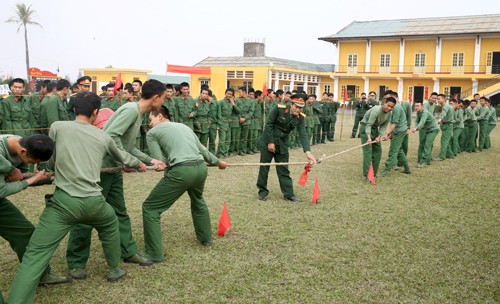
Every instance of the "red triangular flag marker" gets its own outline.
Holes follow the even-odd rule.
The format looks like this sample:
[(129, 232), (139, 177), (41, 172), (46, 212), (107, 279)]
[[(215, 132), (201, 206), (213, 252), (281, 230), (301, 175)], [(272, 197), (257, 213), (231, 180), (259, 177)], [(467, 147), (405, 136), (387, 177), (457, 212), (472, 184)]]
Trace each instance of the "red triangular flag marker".
[(117, 77), (115, 82), (114, 91), (113, 90), (115, 97), (116, 95), (116, 93), (119, 88), (120, 90), (120, 88), (122, 84), (121, 73), (119, 73)]
[(372, 184), (376, 184), (374, 170), (371, 162), (370, 165), (368, 172), (367, 177), (370, 181)]
[(229, 216), (226, 204), (226, 202), (224, 202), (224, 204), (220, 218), (218, 230), (218, 236), (224, 236), (225, 232), (229, 229), (231, 225)]
[(318, 177), (316, 177), (312, 194), (311, 204), (315, 203), (318, 204), (318, 202), (317, 201), (320, 196), (320, 190), (318, 184)]
[(268, 92), (267, 94), (267, 86), (266, 82), (264, 82), (263, 87), (262, 96), (267, 96)]
[(308, 177), (308, 172), (312, 171), (311, 170), (311, 166), (309, 163), (305, 165), (304, 170), (304, 171), (301, 175), (299, 179), (298, 184), (302, 186), (303, 187), (305, 187)]

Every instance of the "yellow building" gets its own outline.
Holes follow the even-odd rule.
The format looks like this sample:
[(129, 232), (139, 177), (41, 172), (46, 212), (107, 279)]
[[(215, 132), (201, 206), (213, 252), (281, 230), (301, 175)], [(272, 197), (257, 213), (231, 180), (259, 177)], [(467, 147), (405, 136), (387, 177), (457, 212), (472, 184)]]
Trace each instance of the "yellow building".
[(387, 88), (396, 91), (403, 100), (426, 100), (433, 91), (451, 96), (457, 94), (462, 98), (471, 98), (473, 93), (479, 93), (495, 100), (500, 100), (500, 14), (491, 15), (372, 21), (361, 22), (355, 21), (333, 35), (319, 38), (321, 40), (333, 43), (336, 47), (337, 60), (334, 72), (330, 74), (335, 83), (333, 91), (337, 96), (346, 86), (350, 96), (358, 96), (362, 92), (374, 91), (380, 96)]
[(329, 92), (333, 90), (334, 83), (329, 74), (333, 71), (333, 65), (323, 64), (315, 64), (265, 56), (265, 44), (257, 42), (248, 42), (244, 44), (244, 55), (241, 57), (208, 57), (194, 66), (199, 67), (210, 67), (210, 75), (203, 75), (191, 74), (191, 91), (193, 96), (197, 95), (202, 84), (208, 84), (211, 90), (215, 93), (218, 98), (222, 98), (227, 87), (235, 88), (236, 93), (239, 86), (253, 87), (256, 90), (262, 90), (265, 84), (268, 89), (281, 89), (286, 92), (294, 90), (305, 91), (309, 94), (321, 95), (324, 91)]
[(140, 80), (144, 83), (148, 78), (148, 73), (153, 72), (150, 70), (133, 69), (125, 68), (80, 68), (80, 70), (84, 76), (90, 76), (92, 79), (91, 92), (97, 93), (101, 92), (101, 87), (106, 85), (111, 82), (115, 82), (118, 75), (121, 73), (122, 84), (131, 83), (135, 80)]

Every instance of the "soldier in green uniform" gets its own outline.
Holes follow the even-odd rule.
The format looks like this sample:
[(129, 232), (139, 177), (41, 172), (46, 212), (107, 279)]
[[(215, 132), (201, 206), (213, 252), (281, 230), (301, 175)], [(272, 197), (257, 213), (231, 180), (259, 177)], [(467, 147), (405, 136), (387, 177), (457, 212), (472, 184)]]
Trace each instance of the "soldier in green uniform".
[(239, 121), (232, 121), (232, 117), (235, 115), (238, 115), (239, 111), (236, 105), (234, 98), (234, 90), (231, 88), (227, 88), (225, 91), (225, 98), (217, 102), (219, 110), (220, 115), (217, 119), (217, 123), (219, 127), (219, 140), (217, 152), (217, 158), (223, 158), (228, 157), (230, 152), (230, 142), (232, 145), (232, 125), (237, 124), (239, 128)]
[(264, 114), (263, 112), (264, 120), (264, 128), (265, 126), (265, 121), (266, 121), (268, 116), (272, 109), (276, 106), (278, 102), (276, 100), (276, 95), (272, 89), (268, 89), (268, 96), (267, 94), (266, 99), (264, 102)]
[(430, 113), (427, 109), (425, 109), (422, 101), (415, 101), (414, 104), (416, 112), (416, 119), (415, 128), (411, 129), (413, 133), (419, 130), (419, 142), (417, 162), (418, 162), (417, 167), (421, 168), (425, 167), (431, 164), (433, 143), (435, 138), (439, 132), (439, 128), (436, 121), (434, 115)]
[(406, 114), (401, 104), (397, 102), (396, 98), (392, 97), (388, 97), (384, 100), (388, 103), (395, 103), (390, 120), (390, 125), (387, 129), (386, 133), (382, 136), (382, 140), (386, 140), (387, 138), (391, 138), (391, 141), (388, 156), (385, 165), (384, 171), (379, 175), (380, 177), (389, 176), (392, 169), (396, 166), (399, 161), (404, 167), (403, 173), (407, 174), (411, 174), (406, 155), (403, 151), (402, 146), (403, 141), (408, 131), (408, 124), (406, 120)]
[(437, 123), (441, 125), (441, 146), (439, 156), (434, 160), (438, 161), (442, 161), (448, 158), (454, 158), (451, 146), (452, 141), (452, 137), (454, 118), (454, 109), (450, 105), (446, 103), (445, 94), (438, 94), (438, 103), (442, 106), (442, 110), (440, 118)]
[(334, 96), (333, 92), (328, 94), (328, 99), (329, 111), (328, 111), (330, 123), (329, 124), (327, 136), (328, 141), (332, 142), (334, 141), (335, 129), (337, 118), (337, 113), (340, 108), (341, 107), (339, 102), (335, 101), (334, 100)]
[(487, 135), (488, 131), (488, 126), (489, 108), (486, 104), (486, 102), (487, 98), (483, 96), (479, 98), (480, 102), (481, 108), (479, 112), (479, 116), (477, 116), (477, 118), (479, 129), (478, 150), (480, 152), (482, 151), (485, 145)]
[(321, 128), (322, 126), (320, 120), (320, 116), (321, 116), (323, 112), (322, 107), (323, 109), (323, 104), (319, 101), (317, 100), (317, 96), (314, 94), (310, 95), (309, 95), (308, 99), (310, 99), (312, 104), (313, 112), (314, 125), (312, 141), (312, 145), (319, 144), (320, 142), (321, 132)]
[(255, 108), (253, 118), (252, 128), (251, 145), (249, 148), (251, 152), (255, 153), (259, 153), (260, 149), (259, 148), (259, 143), (262, 132), (263, 126), (263, 116), (264, 106), (262, 94), (262, 91), (258, 90), (255, 93), (254, 106)]
[(189, 84), (184, 81), (181, 85), (181, 96), (174, 98), (177, 108), (178, 118), (179, 118), (178, 122), (185, 124), (193, 130), (195, 126), (193, 125), (194, 119), (191, 114), (195, 106), (195, 102), (193, 98), (188, 94), (190, 93)]
[(308, 141), (311, 145), (311, 141), (313, 137), (315, 122), (313, 104), (314, 97), (313, 99), (311, 96), (308, 96), (307, 101), (304, 108), (303, 109), (303, 113), (306, 115), (305, 120), (305, 127), (308, 138)]
[(126, 271), (119, 267), (120, 257), (120, 242), (117, 218), (112, 208), (106, 202), (98, 185), (99, 179), (99, 173), (103, 157), (108, 154), (120, 162), (130, 166), (136, 165), (137, 161), (118, 148), (112, 138), (91, 124), (95, 119), (100, 107), (100, 99), (96, 94), (88, 92), (79, 94), (76, 98), (74, 107), (76, 116), (76, 121), (61, 121), (54, 123), (49, 132), (49, 136), (55, 143), (55, 152), (49, 162), (48, 167), (55, 169), (55, 181), (56, 187), (52, 197), (46, 197), (47, 205), (40, 217), (39, 222), (31, 238), (20, 267), (13, 281), (9, 297), (9, 303), (33, 303), (35, 299), (35, 287), (39, 280), (41, 275), (66, 234), (77, 224), (85, 224), (93, 226), (98, 230), (104, 251), (104, 255), (109, 267), (107, 279), (111, 282), (116, 282), (125, 275)]
[(462, 152), (461, 145), (459, 140), (464, 129), (464, 119), (462, 106), (463, 104), (462, 100), (458, 100), (452, 99), (449, 104), (454, 108), (454, 121), (453, 128), (452, 149), (453, 155), (456, 156)]
[(158, 159), (164, 159), (168, 164), (168, 168), (163, 177), (158, 183), (144, 202), (142, 208), (146, 257), (155, 263), (164, 262), (161, 223), (161, 214), (169, 209), (184, 193), (188, 192), (191, 202), (191, 212), (197, 240), (204, 246), (209, 246), (212, 236), (209, 212), (203, 196), (204, 185), (208, 174), (205, 162), (220, 169), (226, 169), (226, 163), (218, 159), (203, 146), (191, 129), (182, 124), (170, 122), (168, 110), (163, 106), (157, 111), (151, 111), (150, 118), (152, 128), (148, 133), (147, 138), (152, 156)]
[(432, 92), (428, 102), (424, 103), (423, 105), (425, 110), (427, 110), (431, 115), (435, 115), (435, 111), (437, 103), (438, 95), (438, 93), (436, 92)]
[(173, 86), (170, 84), (166, 84), (165, 98), (163, 102), (163, 105), (168, 109), (171, 116), (172, 121), (178, 122), (177, 105), (176, 107), (175, 101), (173, 97)]
[[(292, 95), (293, 100), (292, 104), (285, 105), (281, 104), (271, 110), (262, 135), (260, 163), (270, 163), (273, 159), (277, 162), (289, 162), (288, 143), (288, 135), (293, 129), (298, 128), (303, 149), (306, 154), (308, 160), (314, 164), (317, 161), (311, 152), (305, 129), (305, 116), (302, 112), (308, 95), (302, 94)], [(294, 196), (293, 185), (288, 166), (284, 165), (276, 166), (276, 169), (281, 190), (285, 199), (291, 202), (299, 202), (300, 200)], [(260, 166), (257, 183), (259, 200), (266, 201), (269, 193), (267, 187), (267, 183), (270, 166)]]
[(70, 84), (66, 79), (59, 79), (56, 84), (56, 92), (47, 100), (46, 104), (41, 106), (40, 117), (41, 124), (40, 127), (43, 128), (49, 128), (54, 122), (59, 121), (68, 121), (69, 119), (66, 103), (65, 101), (68, 94), (69, 94)]
[[(208, 147), (210, 152), (214, 155), (219, 148), (216, 142), (220, 127), (219, 123), (220, 119), (220, 107), (216, 98), (211, 90), (208, 90), (209, 114), (209, 121), (210, 125), (209, 130)], [(170, 121), (175, 121), (174, 119)], [(170, 114), (170, 108), (169, 111)]]
[(486, 103), (489, 108), (488, 123), (488, 128), (486, 140), (484, 149), (488, 149), (491, 148), (491, 143), (490, 134), (492, 131), (496, 126), (496, 122), (497, 118), (495, 106), (494, 108), (491, 104), (491, 103), (490, 99), (486, 99)]
[(328, 132), (329, 131), (331, 122), (330, 117), (330, 105), (328, 99), (328, 93), (324, 93), (323, 96), (326, 94), (326, 99), (322, 99), (321, 104), (322, 112), (320, 116), (319, 116), (321, 127), (321, 132), (320, 141), (317, 143), (326, 143), (326, 140)]
[(120, 101), (120, 99), (116, 97), (114, 91), (114, 86), (116, 86), (112, 83), (108, 83), (106, 86), (106, 92), (107, 96), (101, 100), (101, 108), (108, 108), (114, 111), (115, 111), (121, 106)]
[(208, 89), (202, 87), (200, 94), (200, 96), (195, 99), (195, 106), (190, 116), (194, 118), (194, 131), (198, 138), (201, 143), (207, 148), (208, 141), (210, 122), (209, 114), (210, 110), (210, 107), (208, 99)]
[[(124, 151), (128, 158), (132, 159), (134, 166), (138, 166), (140, 171), (146, 171), (145, 163), (151, 163), (160, 169), (165, 168), (165, 164), (160, 160), (154, 159), (137, 149), (135, 145), (137, 133), (142, 124), (143, 113), (158, 108), (162, 105), (165, 93), (165, 84), (153, 79), (145, 82), (142, 88), (141, 99), (136, 103), (127, 103), (121, 107), (113, 114), (104, 127), (104, 132), (111, 136), (120, 150)], [(136, 243), (133, 237), (130, 219), (126, 207), (123, 189), (123, 173), (119, 171), (114, 173), (102, 172), (100, 176), (100, 185), (102, 189), (102, 193), (108, 203), (113, 209), (118, 219), (120, 236), (121, 256), (126, 263), (135, 263), (145, 267), (153, 264), (139, 254)], [(85, 268), (90, 252), (92, 226), (78, 225), (71, 230), (66, 257), (70, 275), (76, 279), (85, 279), (87, 275)], [(103, 167), (116, 167), (121, 164), (110, 158), (106, 158), (103, 162)]]
[(358, 129), (360, 121), (362, 120), (365, 114), (368, 110), (368, 104), (367, 100), (366, 93), (362, 92), (360, 100), (354, 103), (354, 107), (356, 110), (354, 123), (351, 135), (351, 138), (355, 138), (357, 133), (359, 139), (360, 135), (359, 133), (358, 135)]
[(383, 137), (380, 135), (384, 133), (391, 118), (392, 111), (396, 103), (394, 99), (391, 99), (380, 106), (375, 106), (369, 110), (368, 110), (360, 124), (361, 144), (369, 143), (369, 145), (363, 146), (363, 165), (362, 167), (363, 175), (366, 179), (370, 165), (372, 164), (375, 176), (377, 174), (382, 154), (382, 149), (380, 139), (387, 140), (386, 136)]
[[(397, 103), (401, 105), (404, 111), (404, 114), (406, 118), (407, 126), (407, 132), (403, 139), (401, 146), (404, 153), (406, 157), (408, 152), (409, 136), (408, 132), (409, 133), (411, 128), (412, 112), (412, 106), (410, 102), (406, 101), (400, 101), (398, 93), (391, 90), (389, 90), (384, 93), (384, 100), (388, 97), (392, 97), (396, 99)], [(399, 170), (399, 166), (403, 166), (403, 164), (398, 160), (397, 164), (394, 168), (395, 170)], [(394, 112), (393, 110), (393, 114), (394, 116)]]
[(466, 108), (464, 118), (465, 126), (464, 124), (465, 140), (464, 150), (469, 153), (476, 152), (475, 143), (475, 138), (477, 131), (477, 120), (474, 109), (476, 106), (476, 100), (472, 100), (465, 103)]
[[(53, 141), (45, 135), (35, 135), (22, 138), (15, 135), (0, 135), (0, 172), (3, 177), (0, 181), (0, 236), (7, 241), (16, 254), (20, 262), (22, 262), (25, 251), (31, 237), (35, 229), (33, 225), (11, 201), (7, 197), (13, 194), (17, 193), (46, 179), (43, 171), (38, 172), (35, 176), (22, 181), (23, 176), (21, 172), (28, 170), (28, 166), (42, 161), (46, 161), (51, 157), (53, 148)], [(72, 281), (68, 278), (56, 275), (50, 272), (50, 267), (47, 266), (41, 274), (40, 284), (51, 284), (66, 283)]]
[(38, 125), (40, 129), (38, 132), (40, 134), (48, 134), (48, 125), (46, 109), (46, 105), (52, 95), (53, 96), (56, 92), (56, 83), (54, 82), (50, 82), (47, 86), (47, 92), (40, 104), (39, 107), (39, 114)]
[(12, 93), (1, 101), (0, 105), (2, 116), (2, 129), (7, 133), (22, 136), (27, 136), (35, 133), (31, 124), (34, 120), (34, 114), (31, 107), (31, 99), (22, 95), (25, 88), (25, 84), (24, 79), (16, 78), (9, 81), (9, 88)]
[(254, 103), (247, 95), (247, 88), (243, 86), (239, 88), (239, 95), (236, 101), (237, 106), (239, 109), (240, 136), (236, 149), (238, 155), (253, 154), (248, 148), (248, 142), (250, 138), (249, 136), (250, 130), (252, 123), (252, 119), (255, 108)]
[(92, 80), (90, 76), (84, 76), (77, 79), (76, 84), (77, 90), (76, 92), (71, 94), (70, 97), (67, 107), (68, 119), (70, 120), (74, 120), (75, 118), (74, 108), (74, 104), (77, 92), (78, 93), (82, 93), (89, 92), (91, 87)]
[[(40, 110), (41, 104), (48, 92), (47, 87), (48, 84), (53, 83), (49, 80), (44, 80), (41, 84), (39, 92), (33, 94), (32, 93), (30, 103), (31, 101), (31, 106), (32, 112), (30, 124), (32, 128), (36, 129), (40, 128)], [(34, 130), (34, 133), (39, 134), (41, 133), (40, 130)]]

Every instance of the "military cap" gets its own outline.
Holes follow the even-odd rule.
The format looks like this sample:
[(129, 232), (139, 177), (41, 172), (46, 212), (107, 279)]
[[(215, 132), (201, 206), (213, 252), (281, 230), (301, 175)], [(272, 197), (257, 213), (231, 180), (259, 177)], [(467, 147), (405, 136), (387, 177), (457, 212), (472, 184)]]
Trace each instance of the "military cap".
[(82, 77), (77, 80), (77, 84), (80, 85), (90, 86), (92, 81), (92, 80), (90, 76), (84, 76)]
[(292, 99), (293, 103), (300, 107), (304, 107), (305, 106), (305, 102), (308, 98), (309, 97), (305, 94), (302, 94), (298, 93), (300, 94), (295, 94), (290, 97)]

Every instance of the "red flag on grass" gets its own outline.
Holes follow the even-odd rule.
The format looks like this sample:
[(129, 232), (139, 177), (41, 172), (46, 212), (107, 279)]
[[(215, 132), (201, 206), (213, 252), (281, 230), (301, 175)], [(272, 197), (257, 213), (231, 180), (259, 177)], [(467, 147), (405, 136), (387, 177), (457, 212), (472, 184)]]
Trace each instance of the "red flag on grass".
[(119, 73), (116, 79), (114, 89), (114, 94), (116, 97), (116, 93), (119, 88), (120, 90), (120, 88), (122, 84), (121, 73)]
[(315, 203), (318, 204), (317, 200), (319, 199), (320, 195), (320, 190), (318, 184), (318, 177), (316, 177), (312, 194), (311, 204)]
[(264, 82), (263, 87), (262, 96), (267, 96), (268, 92), (267, 94), (267, 86), (266, 82)]
[(226, 202), (224, 202), (224, 205), (221, 213), (218, 230), (218, 236), (224, 236), (225, 232), (229, 229), (231, 225), (229, 216), (226, 204)]
[(308, 164), (306, 164), (304, 168), (304, 172), (301, 175), (299, 179), (298, 184), (302, 186), (303, 187), (305, 187), (308, 177), (308, 172), (312, 171), (311, 170), (311, 166), (309, 162)]
[(371, 162), (370, 165), (368, 172), (367, 177), (370, 181), (372, 184), (376, 184), (374, 172), (374, 170)]

